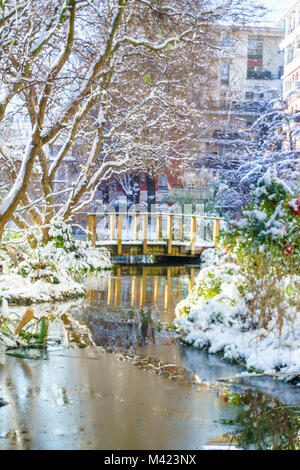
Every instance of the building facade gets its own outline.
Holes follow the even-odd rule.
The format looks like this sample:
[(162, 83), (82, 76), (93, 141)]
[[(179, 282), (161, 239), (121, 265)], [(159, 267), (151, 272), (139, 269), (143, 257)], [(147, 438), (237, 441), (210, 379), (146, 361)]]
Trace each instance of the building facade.
[[(296, 0), (293, 4), (285, 13), (279, 22), (279, 26), (284, 30), (284, 37), (280, 44), (280, 48), (284, 55), (283, 93), (283, 98), (286, 104), (286, 112), (289, 114), (295, 114), (300, 112), (300, 0)], [(287, 128), (285, 134), (290, 136), (286, 141), (286, 146), (288, 149), (291, 145), (292, 141), (293, 149), (300, 152), (300, 139), (299, 135), (300, 125), (300, 115), (289, 119), (289, 128)]]
[[(215, 188), (219, 181), (220, 169), (214, 162), (223, 160), (225, 169), (228, 162), (227, 156), (232, 155), (234, 146), (238, 146), (244, 131), (250, 128), (252, 124), (263, 110), (269, 100), (278, 98), (282, 99), (282, 80), (284, 60), (284, 55), (279, 46), (283, 38), (283, 26), (279, 25), (275, 27), (267, 26), (243, 27), (232, 29), (221, 28), (216, 34), (219, 50), (211, 75), (212, 79), (209, 94), (209, 99), (204, 105), (202, 93), (192, 98), (198, 111), (203, 117), (201, 121), (206, 123), (206, 130), (203, 134), (203, 128), (198, 130), (199, 157), (192, 168), (174, 173), (174, 168), (163, 169), (157, 172), (154, 180), (150, 186), (145, 175), (139, 179), (139, 201), (146, 204), (149, 198), (159, 204), (167, 204), (187, 202), (202, 204), (213, 196)], [(109, 199), (115, 199), (120, 186)], [(118, 194), (122, 198), (122, 190)]]
[(298, 109), (300, 110), (300, 29), (300, 0), (298, 0), (293, 5), (284, 15), (281, 19), (279, 23), (284, 32), (284, 37), (280, 44), (280, 48), (284, 55), (283, 95), (283, 98), (287, 101), (289, 112), (293, 112)]
[(220, 42), (221, 50), (219, 64), (219, 72), (214, 87), (215, 92), (212, 107), (204, 111), (206, 118), (211, 120), (211, 133), (201, 140), (201, 156), (210, 155), (218, 155), (226, 158), (226, 154), (232, 152), (232, 147), (237, 144), (243, 132), (248, 129), (263, 110), (270, 99), (282, 98), (283, 52), (278, 49), (284, 35), (282, 26), (274, 27), (259, 26), (241, 28), (232, 32), (221, 31), (220, 36)]

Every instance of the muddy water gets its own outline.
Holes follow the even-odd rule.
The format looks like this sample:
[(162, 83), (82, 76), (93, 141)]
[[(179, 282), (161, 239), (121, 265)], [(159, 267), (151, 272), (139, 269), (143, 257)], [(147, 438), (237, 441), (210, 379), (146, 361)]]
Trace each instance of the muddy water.
[(48, 349), (45, 360), (36, 361), (0, 355), (0, 397), (7, 405), (0, 407), (0, 449), (166, 449), (289, 448), (299, 446), (299, 411), (300, 405), (299, 388), (276, 382), (269, 378), (245, 377), (243, 368), (235, 364), (231, 365), (214, 356), (193, 349), (176, 342), (169, 326), (173, 320), (175, 306), (180, 299), (185, 297), (193, 285), (198, 269), (191, 267), (135, 267), (118, 267), (114, 273), (88, 281), (88, 293), (84, 301), (50, 307), (62, 318), (52, 322), (50, 335), (61, 338), (61, 344)]

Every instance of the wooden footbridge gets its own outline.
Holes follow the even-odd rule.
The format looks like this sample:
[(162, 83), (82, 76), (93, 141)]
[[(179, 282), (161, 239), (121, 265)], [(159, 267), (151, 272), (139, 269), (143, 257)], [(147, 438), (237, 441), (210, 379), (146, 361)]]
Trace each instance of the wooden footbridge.
[(177, 257), (197, 257), (205, 248), (217, 246), (221, 219), (198, 214), (183, 214), (130, 212), (118, 213), (107, 212), (105, 213), (88, 213), (87, 225), (88, 237), (94, 247), (105, 247), (115, 256), (145, 255)]

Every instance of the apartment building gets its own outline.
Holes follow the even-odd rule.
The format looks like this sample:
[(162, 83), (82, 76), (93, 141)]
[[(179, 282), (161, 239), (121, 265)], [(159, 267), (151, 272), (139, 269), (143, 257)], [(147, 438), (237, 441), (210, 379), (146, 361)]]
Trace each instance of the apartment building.
[[(300, 112), (300, 0), (296, 0), (293, 4), (285, 13), (278, 24), (284, 31), (284, 36), (280, 44), (280, 48), (284, 55), (283, 93), (283, 98), (286, 104), (286, 112), (289, 114)], [(289, 126), (286, 130), (293, 142), (293, 148), (298, 151), (300, 151), (300, 140), (299, 136), (300, 122), (300, 117), (296, 117), (290, 119)], [(288, 140), (286, 142), (286, 148), (290, 148), (290, 144)]]
[(213, 86), (215, 91), (212, 106), (208, 109), (202, 110), (206, 117), (211, 120), (211, 133), (201, 140), (201, 150), (200, 161), (207, 155), (220, 155), (226, 157), (226, 153), (232, 153), (232, 147), (237, 144), (244, 130), (250, 127), (256, 118), (263, 110), (269, 100), (282, 97), (283, 53), (279, 48), (283, 35), (283, 28), (279, 25), (278, 27), (260, 26), (239, 28), (234, 31), (220, 31), (220, 44), (221, 48), (217, 78)]
[[(241, 28), (233, 33), (232, 46), (223, 40), (229, 35), (223, 32), (221, 36), (221, 45), (224, 49), (224, 56), (221, 64), (220, 81), (220, 88), (219, 92), (221, 97), (228, 93), (231, 99), (235, 99), (241, 102), (245, 102), (254, 101), (260, 98), (270, 99), (281, 95), (282, 91), (282, 83), (281, 78), (283, 74), (283, 55), (279, 48), (280, 42), (283, 36), (283, 31), (281, 27), (256, 26)], [(227, 48), (232, 49), (226, 53), (226, 45), (228, 44)]]
[(287, 102), (289, 112), (294, 112), (300, 109), (300, 0), (297, 0), (286, 12), (279, 22), (279, 26), (284, 30), (284, 37), (280, 44), (280, 48), (283, 52), (284, 56), (283, 95), (284, 98)]
[[(210, 99), (204, 104), (201, 93), (194, 100), (195, 104), (203, 116), (202, 122), (206, 123), (207, 133), (203, 136), (203, 126), (199, 131), (199, 157), (193, 168), (184, 171), (180, 174), (173, 175), (173, 169), (164, 169), (156, 176), (153, 190), (151, 194), (156, 203), (162, 204), (182, 200), (202, 203), (210, 197), (219, 178), (220, 168), (216, 166), (216, 161), (223, 161), (222, 169), (226, 169), (226, 165), (232, 165), (232, 158), (227, 160), (227, 155), (232, 156), (234, 146), (240, 149), (239, 143), (243, 138), (243, 132), (249, 128), (266, 106), (267, 101), (282, 97), (283, 52), (279, 50), (279, 45), (283, 38), (283, 27), (259, 26), (251, 27), (247, 26), (233, 29), (221, 28), (217, 36), (220, 49), (213, 73), (209, 74), (213, 77), (210, 88)], [(150, 194), (145, 178), (140, 178), (140, 202), (146, 202)], [(222, 158), (216, 159), (216, 155)]]

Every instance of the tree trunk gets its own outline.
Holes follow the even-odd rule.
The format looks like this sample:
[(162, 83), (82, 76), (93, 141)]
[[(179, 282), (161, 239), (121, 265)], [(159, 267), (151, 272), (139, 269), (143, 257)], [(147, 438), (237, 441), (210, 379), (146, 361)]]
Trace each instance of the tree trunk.
[(151, 205), (154, 204), (155, 204), (155, 178), (149, 171), (146, 176), (147, 188), (147, 210), (150, 214), (151, 210)]

